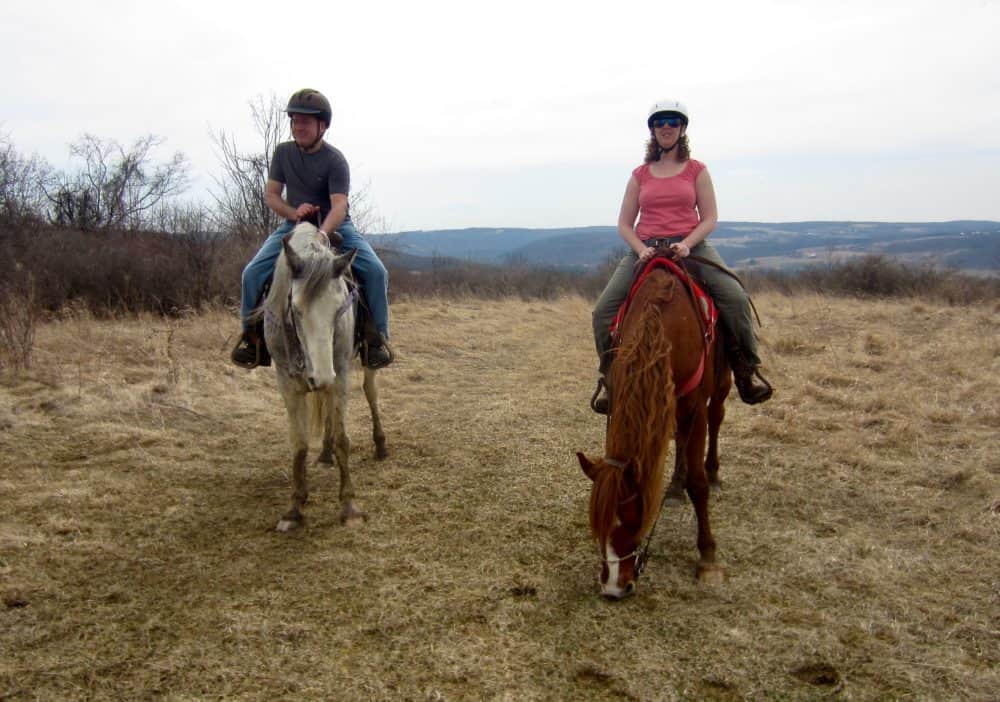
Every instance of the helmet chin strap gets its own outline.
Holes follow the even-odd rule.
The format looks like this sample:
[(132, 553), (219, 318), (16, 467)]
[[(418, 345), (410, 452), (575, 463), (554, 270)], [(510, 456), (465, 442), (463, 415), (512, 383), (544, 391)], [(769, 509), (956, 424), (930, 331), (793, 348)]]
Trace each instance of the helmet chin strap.
[[(661, 146), (659, 152), (660, 156), (670, 152), (678, 145), (683, 133), (678, 135), (678, 136), (670, 147), (665, 148)], [(655, 133), (653, 136), (655, 140)]]

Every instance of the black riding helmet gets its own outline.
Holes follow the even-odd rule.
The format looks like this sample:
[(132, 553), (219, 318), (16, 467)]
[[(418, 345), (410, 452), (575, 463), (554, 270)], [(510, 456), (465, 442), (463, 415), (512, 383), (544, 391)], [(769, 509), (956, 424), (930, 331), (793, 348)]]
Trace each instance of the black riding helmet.
[(301, 114), (314, 115), (329, 127), (331, 122), (332, 114), (331, 105), (325, 96), (317, 90), (306, 88), (298, 91), (291, 96), (286, 107), (286, 113), (290, 116), (294, 114)]

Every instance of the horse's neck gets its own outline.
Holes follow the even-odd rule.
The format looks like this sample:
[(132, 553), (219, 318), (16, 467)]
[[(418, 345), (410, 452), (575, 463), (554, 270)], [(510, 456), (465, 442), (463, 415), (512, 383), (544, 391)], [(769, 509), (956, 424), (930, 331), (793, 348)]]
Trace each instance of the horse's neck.
[(663, 273), (655, 273), (649, 277), (637, 293), (630, 310), (623, 321), (622, 341), (611, 371), (612, 409), (606, 442), (607, 454), (618, 459), (632, 459), (640, 476), (656, 470), (661, 466), (674, 430), (676, 400), (673, 382), (673, 345), (667, 331), (666, 316), (678, 299), (674, 282)]

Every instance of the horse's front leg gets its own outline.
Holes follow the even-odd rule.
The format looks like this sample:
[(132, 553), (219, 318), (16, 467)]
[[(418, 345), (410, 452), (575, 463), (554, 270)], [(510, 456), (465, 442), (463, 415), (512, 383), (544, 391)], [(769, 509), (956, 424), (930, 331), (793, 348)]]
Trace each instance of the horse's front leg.
[(340, 473), (340, 497), (341, 507), (340, 522), (346, 526), (356, 526), (362, 523), (366, 517), (354, 504), (354, 490), (349, 467), (349, 458), (351, 443), (346, 431), (346, 409), (348, 388), (345, 374), (337, 376), (333, 389), (327, 399), (330, 410), (328, 420), (329, 428), (333, 435), (335, 453)]
[(696, 513), (698, 533), (697, 538), (697, 545), (700, 555), (697, 571), (697, 580), (707, 583), (721, 583), (724, 577), (724, 572), (716, 562), (716, 543), (711, 532), (708, 505), (710, 491), (705, 466), (705, 445), (707, 429), (707, 419), (703, 408), (692, 420), (691, 429), (685, 444), (687, 460), (687, 476), (686, 485), (688, 494)]
[(278, 521), (277, 530), (284, 533), (300, 526), (304, 519), (302, 511), (308, 498), (306, 467), (306, 457), (308, 449), (308, 419), (304, 394), (287, 387), (281, 388), (287, 411), (289, 427), (289, 434), (293, 457), (292, 463), (293, 492), (291, 509)]
[(373, 428), (373, 439), (375, 447), (375, 458), (379, 460), (385, 459), (388, 455), (385, 436), (381, 422), (378, 401), (378, 390), (376, 382), (376, 370), (365, 367), (363, 388), (370, 410)]

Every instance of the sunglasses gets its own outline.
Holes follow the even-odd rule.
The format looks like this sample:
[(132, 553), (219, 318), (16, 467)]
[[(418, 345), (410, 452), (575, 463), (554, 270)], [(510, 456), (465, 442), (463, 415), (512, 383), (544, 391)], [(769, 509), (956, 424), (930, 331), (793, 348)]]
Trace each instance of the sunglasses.
[(676, 115), (669, 116), (666, 116), (654, 118), (651, 123), (654, 128), (661, 128), (668, 125), (672, 128), (677, 128), (683, 124), (683, 118)]

